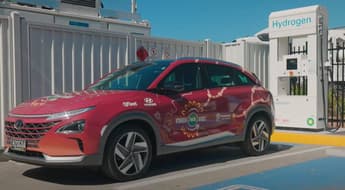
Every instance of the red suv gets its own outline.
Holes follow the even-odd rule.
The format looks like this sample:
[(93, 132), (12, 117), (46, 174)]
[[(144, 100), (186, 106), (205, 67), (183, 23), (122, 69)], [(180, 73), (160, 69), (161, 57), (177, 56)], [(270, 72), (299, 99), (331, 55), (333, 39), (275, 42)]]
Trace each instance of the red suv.
[(90, 86), (84, 91), (61, 95), (54, 95), (23, 103), (12, 110), (6, 119), (5, 126), (6, 142), (5, 153), (11, 160), (46, 166), (99, 166), (108, 177), (121, 181), (138, 178), (145, 174), (149, 167), (154, 156), (218, 145), (239, 142), (244, 152), (250, 155), (259, 155), (264, 153), (268, 147), (274, 126), (273, 101), (270, 92), (263, 87), (255, 76), (237, 65), (220, 61), (200, 58), (182, 58), (183, 59), (147, 62), (132, 64), (122, 69), (109, 74)]

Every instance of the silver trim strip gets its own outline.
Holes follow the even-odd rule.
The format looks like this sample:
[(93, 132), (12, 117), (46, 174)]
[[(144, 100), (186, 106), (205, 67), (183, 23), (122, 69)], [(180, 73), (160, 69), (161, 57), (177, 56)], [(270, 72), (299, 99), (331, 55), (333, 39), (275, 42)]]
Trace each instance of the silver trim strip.
[(51, 114), (39, 115), (27, 115), (15, 114), (9, 113), (8, 115), (11, 117), (27, 118), (46, 118), (50, 116), (51, 116)]
[(103, 138), (104, 133), (108, 126), (109, 125), (106, 125), (102, 127), (101, 131), (101, 135)]
[(81, 162), (84, 158), (84, 156), (67, 157), (53, 157), (46, 155), (43, 154), (44, 157), (47, 163), (70, 163)]
[(61, 164), (77, 163), (81, 163), (84, 160), (85, 156), (79, 156), (61, 157), (53, 157), (43, 154), (43, 158), (31, 157), (17, 154), (9, 152), (9, 148), (6, 148), (4, 152), (4, 155), (8, 157), (12, 160), (21, 162), (37, 164)]

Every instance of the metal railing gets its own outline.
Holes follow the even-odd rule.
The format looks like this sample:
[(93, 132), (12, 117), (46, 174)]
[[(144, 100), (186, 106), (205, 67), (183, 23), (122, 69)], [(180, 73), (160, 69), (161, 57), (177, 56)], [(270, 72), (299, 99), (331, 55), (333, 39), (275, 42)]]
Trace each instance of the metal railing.
[(330, 47), (328, 51), (329, 52), (330, 66), (328, 70), (329, 74), (328, 93), (328, 120), (331, 126), (337, 126), (344, 127), (345, 123), (345, 43), (338, 43), (336, 44), (330, 43)]

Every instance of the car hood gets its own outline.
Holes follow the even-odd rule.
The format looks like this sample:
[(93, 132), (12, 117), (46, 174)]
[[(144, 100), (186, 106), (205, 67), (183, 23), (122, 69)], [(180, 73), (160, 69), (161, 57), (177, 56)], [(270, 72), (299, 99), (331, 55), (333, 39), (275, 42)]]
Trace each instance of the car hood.
[(96, 106), (101, 103), (121, 102), (132, 99), (138, 92), (136, 91), (80, 91), (82, 92), (77, 92), (60, 95), (55, 95), (43, 97), (27, 102), (21, 104), (14, 108), (11, 112), (12, 114), (23, 115), (38, 115), (47, 114), (58, 113), (66, 111), (75, 110), (92, 106)]

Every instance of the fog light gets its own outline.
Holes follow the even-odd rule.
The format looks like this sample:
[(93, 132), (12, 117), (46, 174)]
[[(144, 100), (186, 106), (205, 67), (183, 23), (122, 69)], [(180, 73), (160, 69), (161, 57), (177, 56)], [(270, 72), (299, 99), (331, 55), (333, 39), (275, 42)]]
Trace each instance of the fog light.
[(59, 133), (68, 134), (79, 133), (83, 132), (85, 127), (85, 120), (79, 120), (81, 121), (76, 121), (67, 125), (64, 126), (60, 128), (55, 132)]

